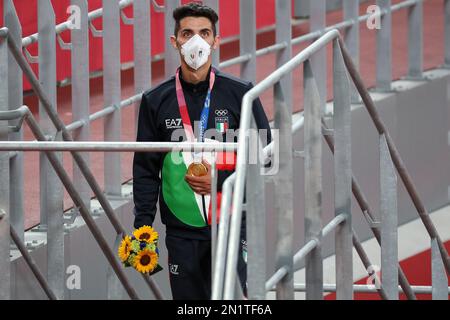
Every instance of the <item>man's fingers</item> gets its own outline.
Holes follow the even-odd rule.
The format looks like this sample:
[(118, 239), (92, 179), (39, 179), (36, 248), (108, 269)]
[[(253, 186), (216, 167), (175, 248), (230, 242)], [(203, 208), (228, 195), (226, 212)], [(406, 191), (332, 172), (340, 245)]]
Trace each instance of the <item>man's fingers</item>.
[(210, 177), (206, 176), (200, 177), (187, 176), (189, 175), (185, 176), (186, 181), (188, 181), (190, 183), (210, 184), (211, 180)]
[(207, 195), (211, 193), (207, 190), (203, 188), (192, 188), (195, 193), (202, 195)]
[(210, 189), (211, 186), (210, 185), (196, 184), (189, 184), (192, 188), (203, 189), (207, 190)]
[(202, 177), (197, 177), (186, 175), (186, 177), (185, 177), (188, 182), (197, 183), (204, 183), (207, 181), (205, 181), (206, 179)]

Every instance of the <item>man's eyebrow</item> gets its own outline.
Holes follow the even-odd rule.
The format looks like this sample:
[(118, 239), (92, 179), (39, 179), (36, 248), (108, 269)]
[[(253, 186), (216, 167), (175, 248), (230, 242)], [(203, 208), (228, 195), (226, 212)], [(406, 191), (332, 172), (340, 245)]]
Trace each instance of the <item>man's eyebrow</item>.
[[(195, 32), (191, 29), (189, 28), (184, 28), (179, 31), (181, 32), (187, 32), (185, 31), (191, 32)], [(212, 32), (212, 29), (210, 28), (204, 28), (200, 30), (200, 32), (204, 32), (207, 31)]]

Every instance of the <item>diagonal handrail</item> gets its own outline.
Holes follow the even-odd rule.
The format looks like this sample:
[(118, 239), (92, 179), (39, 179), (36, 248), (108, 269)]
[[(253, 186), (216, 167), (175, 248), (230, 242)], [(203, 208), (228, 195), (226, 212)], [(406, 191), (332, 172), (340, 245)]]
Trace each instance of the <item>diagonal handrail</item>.
[[(8, 28), (0, 28), (0, 41), (7, 40), (8, 47), (26, 77), (30, 83), (39, 100), (40, 100), (44, 109), (57, 130), (62, 133), (62, 137), (64, 141), (74, 141), (62, 120), (52, 106), (52, 104), (48, 98), (32, 69), (22, 54), (15, 42), (9, 38), (9, 32)], [(89, 167), (82, 156), (79, 152), (72, 151), (71, 154), (78, 167), (94, 193), (115, 230), (117, 234), (124, 236), (126, 233), (125, 229), (119, 220), (118, 220), (110, 203), (101, 189)], [(158, 300), (164, 299), (162, 292), (154, 280), (147, 275), (142, 276), (150, 289)], [(121, 270), (116, 268), (115, 272), (124, 284), (125, 275), (119, 277)], [(132, 288), (128, 288), (129, 296), (137, 296), (133, 292)], [(115, 268), (111, 259), (110, 264)]]
[(10, 232), (11, 238), (24, 258), (24, 259), (42, 288), (47, 296), (51, 300), (58, 300), (55, 294), (48, 284), (47, 280), (40, 270), (35, 261), (29, 252), (12, 225), (10, 225)]

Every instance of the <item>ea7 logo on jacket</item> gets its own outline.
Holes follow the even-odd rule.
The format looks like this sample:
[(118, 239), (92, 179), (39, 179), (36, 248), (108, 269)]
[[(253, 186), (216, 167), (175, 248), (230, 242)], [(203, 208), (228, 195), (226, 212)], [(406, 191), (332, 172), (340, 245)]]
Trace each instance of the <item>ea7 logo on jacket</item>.
[(182, 123), (182, 119), (181, 118), (179, 119), (167, 119), (165, 120), (166, 128), (169, 129), (182, 129), (183, 127)]

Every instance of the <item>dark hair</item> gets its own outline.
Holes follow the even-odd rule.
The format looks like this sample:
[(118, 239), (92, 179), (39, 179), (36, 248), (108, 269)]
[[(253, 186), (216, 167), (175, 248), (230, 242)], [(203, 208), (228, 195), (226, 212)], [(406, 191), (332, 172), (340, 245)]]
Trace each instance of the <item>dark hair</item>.
[(173, 17), (176, 23), (174, 33), (176, 37), (180, 29), (180, 21), (187, 17), (203, 17), (207, 18), (211, 21), (212, 25), (212, 30), (215, 38), (217, 32), (216, 25), (219, 19), (217, 13), (211, 8), (207, 6), (197, 2), (191, 2), (191, 3), (181, 6), (175, 9), (173, 13)]

